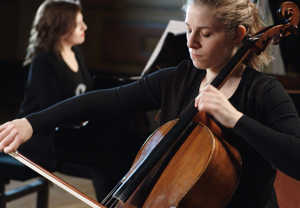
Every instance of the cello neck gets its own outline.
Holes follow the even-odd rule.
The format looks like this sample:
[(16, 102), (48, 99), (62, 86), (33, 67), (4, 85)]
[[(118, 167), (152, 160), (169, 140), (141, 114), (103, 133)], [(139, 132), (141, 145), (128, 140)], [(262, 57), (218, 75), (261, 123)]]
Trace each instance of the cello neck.
[(215, 78), (212, 82), (211, 85), (212, 85), (217, 88), (220, 89), (228, 79), (230, 76), (232, 74), (238, 70), (242, 64), (245, 59), (247, 58), (251, 51), (251, 49), (254, 44), (254, 40), (249, 38), (248, 36), (246, 37), (245, 37), (243, 46), (239, 48), (239, 49), (233, 57), (220, 72)]

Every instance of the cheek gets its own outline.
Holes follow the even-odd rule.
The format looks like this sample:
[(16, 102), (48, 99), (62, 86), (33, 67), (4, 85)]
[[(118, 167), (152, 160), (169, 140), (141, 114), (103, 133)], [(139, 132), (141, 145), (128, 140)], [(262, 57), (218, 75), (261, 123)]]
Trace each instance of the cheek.
[(211, 60), (214, 60), (211, 63), (211, 65), (218, 68), (219, 67), (223, 67), (224, 65), (224, 64), (228, 63), (228, 62), (231, 58), (232, 50), (229, 49), (231, 48), (225, 47), (227, 46), (223, 44), (223, 47), (222, 45), (216, 50), (211, 54)]
[(84, 41), (84, 37), (75, 32), (73, 34), (69, 36), (68, 41), (69, 43), (74, 44), (78, 44), (83, 42)]
[(206, 62), (210, 64), (210, 65), (214, 63), (218, 58), (219, 60), (219, 56), (222, 56), (220, 55), (224, 53), (220, 51), (224, 50), (222, 48), (222, 44), (215, 42), (211, 41), (213, 42), (207, 42), (207, 44), (204, 44), (203, 47), (203, 51), (205, 51), (205, 58)]
[(72, 37), (74, 38), (72, 38), (73, 40), (73, 41), (77, 42), (82, 40), (84, 37), (82, 33), (82, 32), (77, 31), (75, 32), (74, 33)]
[(211, 56), (212, 55), (216, 56), (217, 59), (222, 59), (222, 57), (225, 57), (230, 55), (233, 47), (229, 41), (230, 40), (223, 39), (222, 40), (214, 41), (208, 48), (208, 52)]
[(202, 60), (202, 64), (205, 64), (207, 68), (208, 67), (215, 67), (224, 64), (225, 60), (226, 62), (231, 53), (231, 51), (226, 44), (222, 41), (213, 41), (203, 46), (203, 48), (205, 51), (205, 59)]
[(77, 30), (75, 30), (73, 34), (74, 39), (75, 38), (80, 36), (82, 34)]

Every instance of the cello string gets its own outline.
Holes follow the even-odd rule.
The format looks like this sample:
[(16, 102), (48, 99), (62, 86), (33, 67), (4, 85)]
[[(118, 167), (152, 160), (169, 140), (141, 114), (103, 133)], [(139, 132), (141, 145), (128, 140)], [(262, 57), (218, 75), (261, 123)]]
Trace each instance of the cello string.
[(110, 203), (111, 200), (113, 200), (113, 196), (114, 192), (118, 189), (121, 184), (120, 180), (115, 187), (114, 185), (114, 187), (107, 195), (101, 202), (102, 204), (107, 205), (109, 203)]
[(109, 208), (114, 207), (116, 206), (119, 201), (118, 200), (118, 199), (111, 197), (113, 198), (110, 198), (108, 202), (105, 204), (104, 205)]
[(118, 200), (112, 197), (110, 197), (108, 201), (104, 204), (106, 207), (111, 207), (111, 204), (113, 204), (117, 202), (118, 202)]
[(108, 208), (112, 208), (116, 207), (117, 203), (118, 205), (118, 200), (116, 198), (112, 203), (110, 207)]

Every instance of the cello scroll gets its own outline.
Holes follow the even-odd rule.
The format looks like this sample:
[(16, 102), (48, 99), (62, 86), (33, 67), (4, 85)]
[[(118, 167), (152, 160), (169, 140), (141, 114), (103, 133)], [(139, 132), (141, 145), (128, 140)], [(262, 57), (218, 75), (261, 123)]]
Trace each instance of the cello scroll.
[(278, 44), (281, 39), (291, 35), (295, 35), (299, 32), (299, 28), (298, 26), (300, 19), (299, 8), (294, 2), (288, 1), (281, 3), (281, 7), (278, 11), (280, 16), (282, 24), (280, 24), (268, 27), (250, 38), (252, 40), (256, 43), (253, 49), (256, 53), (256, 54), (260, 54), (268, 45), (269, 43)]

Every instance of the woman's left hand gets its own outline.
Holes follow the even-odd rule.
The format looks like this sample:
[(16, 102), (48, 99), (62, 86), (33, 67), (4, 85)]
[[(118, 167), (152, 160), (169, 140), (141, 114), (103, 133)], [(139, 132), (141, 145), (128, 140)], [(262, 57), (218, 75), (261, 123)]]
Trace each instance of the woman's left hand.
[(201, 90), (200, 90), (199, 94), (195, 99), (195, 104), (194, 102), (195, 107), (200, 111), (198, 112), (206, 112), (213, 116), (213, 117), (223, 125), (228, 128), (233, 128), (236, 124), (243, 114), (236, 109), (220, 91), (211, 85), (209, 85)]

